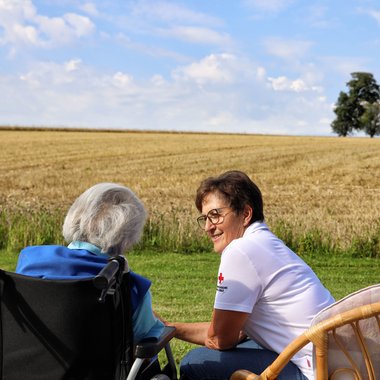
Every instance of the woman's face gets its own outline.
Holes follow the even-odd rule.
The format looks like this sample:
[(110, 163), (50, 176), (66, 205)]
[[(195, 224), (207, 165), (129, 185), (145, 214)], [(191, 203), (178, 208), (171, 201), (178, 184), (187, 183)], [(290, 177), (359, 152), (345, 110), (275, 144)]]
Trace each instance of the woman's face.
[[(226, 247), (234, 240), (243, 236), (245, 230), (248, 225), (245, 219), (246, 217), (245, 212), (238, 215), (230, 208), (228, 203), (221, 195), (216, 192), (207, 195), (204, 199), (202, 205), (202, 215), (206, 215), (211, 211), (209, 215), (217, 213), (220, 214), (219, 223), (215, 224), (212, 223), (208, 217), (206, 220), (205, 231), (213, 242), (214, 250), (220, 254), (221, 254)], [(215, 218), (213, 218), (214, 222)]]

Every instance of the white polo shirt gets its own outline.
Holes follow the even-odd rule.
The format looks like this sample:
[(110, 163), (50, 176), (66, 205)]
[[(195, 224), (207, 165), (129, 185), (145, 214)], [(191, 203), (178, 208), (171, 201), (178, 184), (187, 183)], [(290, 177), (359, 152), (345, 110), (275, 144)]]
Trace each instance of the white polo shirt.
[[(335, 301), (328, 290), (322, 284), (310, 267), (269, 230), (265, 223), (257, 222), (249, 226), (242, 237), (231, 242), (223, 251), (218, 275), (217, 288), (214, 307), (218, 309), (251, 313), (244, 327), (246, 334), (264, 347), (279, 353), (295, 338), (303, 333), (310, 325), (312, 319), (321, 310)], [(309, 379), (313, 379), (312, 348), (310, 343), (297, 354), (292, 360)]]

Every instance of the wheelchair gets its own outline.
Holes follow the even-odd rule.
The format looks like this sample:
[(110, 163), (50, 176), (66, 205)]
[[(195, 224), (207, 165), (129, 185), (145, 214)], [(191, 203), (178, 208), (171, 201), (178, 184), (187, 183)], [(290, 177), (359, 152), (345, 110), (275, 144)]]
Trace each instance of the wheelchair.
[[(177, 379), (176, 365), (170, 347), (170, 340), (174, 337), (175, 328), (166, 326), (161, 336), (157, 339), (147, 339), (134, 345), (133, 339), (130, 291), (130, 276), (126, 259), (120, 256), (112, 259), (95, 278), (68, 280), (49, 280), (31, 277), (0, 270), (0, 380), (116, 380)], [(159, 351), (165, 351), (167, 364), (162, 366), (158, 358)]]

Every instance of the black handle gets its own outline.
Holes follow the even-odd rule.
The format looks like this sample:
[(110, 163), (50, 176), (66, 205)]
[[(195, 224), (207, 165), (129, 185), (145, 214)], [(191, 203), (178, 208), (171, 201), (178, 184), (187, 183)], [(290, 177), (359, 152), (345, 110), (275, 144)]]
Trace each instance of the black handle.
[(115, 277), (119, 269), (120, 264), (119, 264), (118, 260), (115, 259), (110, 261), (99, 273), (93, 280), (95, 287), (100, 290), (107, 289), (112, 285), (115, 280)]

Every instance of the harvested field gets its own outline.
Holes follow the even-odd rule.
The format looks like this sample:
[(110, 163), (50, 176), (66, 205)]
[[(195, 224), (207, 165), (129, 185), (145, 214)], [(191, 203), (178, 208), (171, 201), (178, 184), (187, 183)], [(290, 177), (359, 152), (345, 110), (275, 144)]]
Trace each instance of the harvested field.
[(243, 170), (258, 184), (263, 193), (266, 217), (269, 224), (284, 223), (298, 234), (310, 231), (317, 231), (343, 247), (357, 237), (375, 236), (380, 229), (380, 139), (357, 138), (265, 136), (251, 135), (107, 132), (43, 131), (0, 130), (0, 199), (2, 208), (53, 209), (66, 209), (77, 195), (94, 183), (108, 181), (123, 183), (132, 188), (145, 203), (151, 215), (180, 215), (186, 223), (197, 215), (193, 200), (195, 191), (201, 179), (231, 169)]

